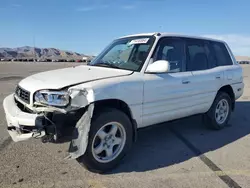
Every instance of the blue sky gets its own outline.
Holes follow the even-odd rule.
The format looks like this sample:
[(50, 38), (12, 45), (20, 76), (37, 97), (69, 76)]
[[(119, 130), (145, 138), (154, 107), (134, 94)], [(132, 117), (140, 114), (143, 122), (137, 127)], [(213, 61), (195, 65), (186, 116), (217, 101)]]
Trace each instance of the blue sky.
[(115, 38), (124, 35), (143, 32), (172, 32), (184, 34), (208, 36), (215, 38), (219, 38), (227, 41), (236, 55), (245, 55), (250, 56), (250, 0), (190, 0), (86, 0), (0, 0), (0, 47), (15, 47), (29, 45), (33, 46), (34, 38), (36, 47), (53, 47), (88, 54), (97, 54)]

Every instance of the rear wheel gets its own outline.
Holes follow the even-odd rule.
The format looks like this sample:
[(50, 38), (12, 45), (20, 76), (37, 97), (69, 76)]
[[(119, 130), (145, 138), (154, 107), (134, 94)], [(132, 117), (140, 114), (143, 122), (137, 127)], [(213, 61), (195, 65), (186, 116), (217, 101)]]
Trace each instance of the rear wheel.
[(85, 154), (77, 159), (83, 166), (89, 170), (94, 172), (103, 173), (114, 168), (126, 154), (130, 148), (132, 144), (132, 125), (129, 119), (126, 114), (116, 109), (106, 109), (97, 113), (93, 118), (89, 134), (89, 139), (87, 148)]
[(232, 100), (228, 94), (224, 92), (219, 92), (216, 97), (211, 107), (208, 112), (203, 115), (203, 119), (205, 124), (210, 128), (214, 129), (219, 130), (223, 128), (227, 125), (231, 115), (232, 105)]

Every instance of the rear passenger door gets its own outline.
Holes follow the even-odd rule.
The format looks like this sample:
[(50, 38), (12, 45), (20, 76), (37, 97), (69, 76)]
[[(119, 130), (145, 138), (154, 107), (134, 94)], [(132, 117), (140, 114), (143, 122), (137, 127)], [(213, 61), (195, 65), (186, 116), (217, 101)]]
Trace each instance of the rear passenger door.
[(193, 96), (193, 103), (197, 108), (196, 110), (202, 113), (206, 112), (210, 107), (218, 90), (223, 84), (223, 69), (218, 68), (216, 65), (216, 58), (213, 52), (213, 50), (209, 41), (198, 39), (186, 39), (186, 47), (187, 67), (187, 71), (191, 71), (193, 75), (192, 84), (194, 88), (192, 92)]

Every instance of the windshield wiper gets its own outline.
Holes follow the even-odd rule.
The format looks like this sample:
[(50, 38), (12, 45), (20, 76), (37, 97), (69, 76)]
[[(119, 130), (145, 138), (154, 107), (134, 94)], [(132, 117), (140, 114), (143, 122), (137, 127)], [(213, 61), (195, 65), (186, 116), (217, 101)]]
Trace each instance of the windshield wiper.
[(102, 62), (100, 63), (95, 64), (92, 66), (107, 66), (112, 68), (116, 68), (120, 69), (121, 68), (111, 63), (106, 63)]

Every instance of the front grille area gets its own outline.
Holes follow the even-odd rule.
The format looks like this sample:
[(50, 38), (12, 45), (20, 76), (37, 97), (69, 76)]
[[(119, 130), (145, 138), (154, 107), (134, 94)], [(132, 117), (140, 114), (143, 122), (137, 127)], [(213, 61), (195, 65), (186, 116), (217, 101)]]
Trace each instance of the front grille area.
[(24, 112), (29, 113), (35, 113), (33, 111), (26, 107), (25, 106), (24, 104), (20, 102), (15, 98), (14, 99), (16, 104), (19, 109)]
[(16, 96), (23, 101), (29, 104), (30, 102), (30, 92), (29, 92), (25, 90), (19, 86), (17, 86), (15, 92)]

